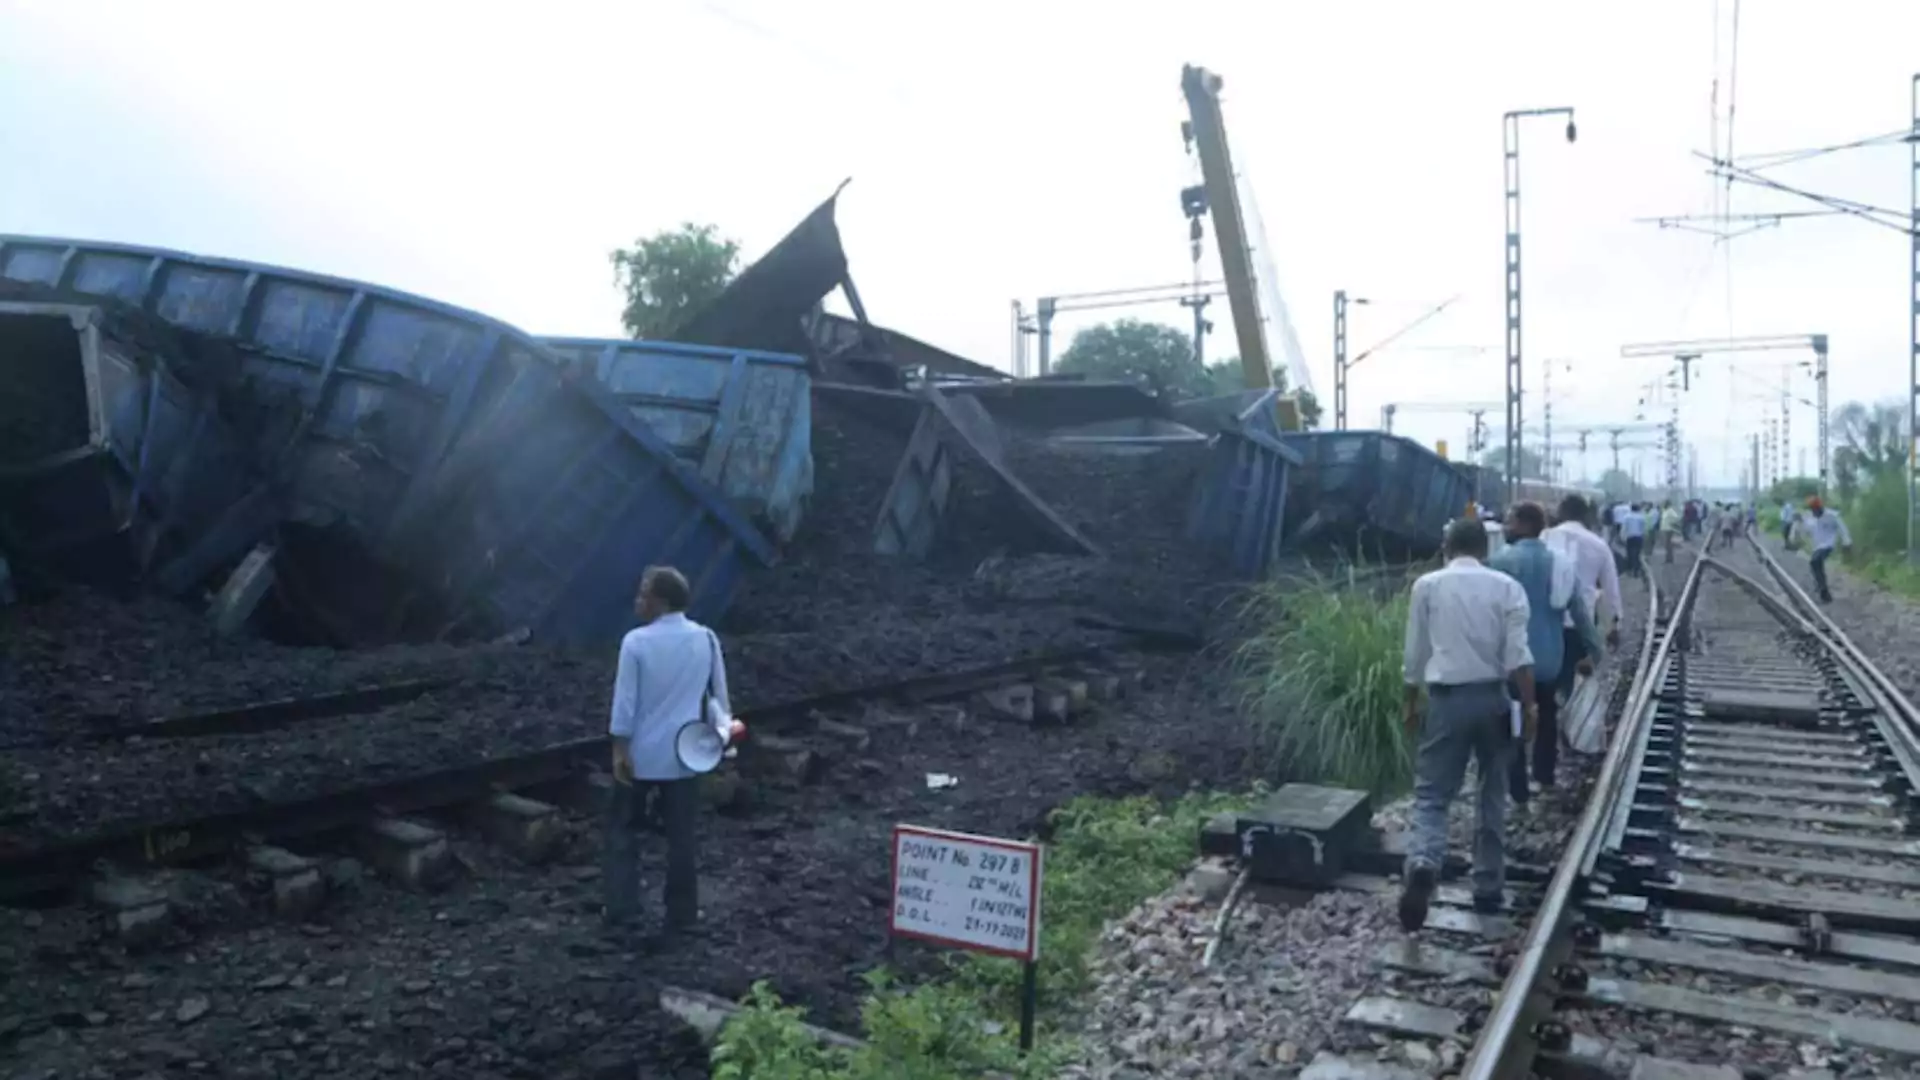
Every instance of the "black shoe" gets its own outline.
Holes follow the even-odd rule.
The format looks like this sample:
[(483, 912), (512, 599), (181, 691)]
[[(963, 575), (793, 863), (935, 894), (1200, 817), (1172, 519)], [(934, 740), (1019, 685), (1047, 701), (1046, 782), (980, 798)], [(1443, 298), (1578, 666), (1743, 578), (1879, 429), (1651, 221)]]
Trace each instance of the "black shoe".
[(1414, 932), (1423, 928), (1428, 916), (1432, 896), (1437, 883), (1437, 871), (1433, 867), (1420, 865), (1408, 869), (1398, 905), (1398, 913), (1401, 926), (1408, 932)]
[(1496, 915), (1504, 912), (1505, 908), (1504, 896), (1497, 894), (1474, 894), (1472, 901), (1472, 908), (1476, 913), (1484, 915)]

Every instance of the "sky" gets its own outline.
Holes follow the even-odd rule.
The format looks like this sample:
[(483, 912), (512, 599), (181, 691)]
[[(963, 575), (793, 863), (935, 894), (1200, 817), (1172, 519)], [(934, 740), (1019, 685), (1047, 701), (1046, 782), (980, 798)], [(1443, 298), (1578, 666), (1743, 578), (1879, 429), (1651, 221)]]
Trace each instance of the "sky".
[[(1844, 217), (1795, 220), (1728, 241), (1635, 219), (1713, 212), (1717, 198), (1704, 161), (1733, 101), (1733, 154), (1823, 145), (1907, 129), (1920, 7), (1909, 0), (1621, 0), (1611, 3), (1387, 0), (1145, 3), (684, 0), (538, 4), (0, 0), (0, 231), (107, 240), (283, 265), (382, 284), (483, 311), (536, 333), (618, 336), (620, 303), (606, 253), (640, 236), (687, 221), (715, 223), (754, 257), (848, 177), (839, 218), (855, 281), (874, 320), (988, 364), (1012, 366), (1012, 300), (1183, 281), (1194, 275), (1177, 193), (1198, 178), (1179, 137), (1184, 62), (1220, 73), (1231, 149), (1264, 219), (1266, 245), (1321, 397), (1331, 399), (1332, 292), (1369, 298), (1349, 322), (1355, 354), (1453, 296), (1446, 311), (1352, 370), (1351, 425), (1375, 426), (1383, 404), (1500, 403), (1503, 388), (1501, 115), (1511, 109), (1573, 106), (1580, 136), (1569, 146), (1555, 120), (1530, 121), (1521, 134), (1528, 425), (1542, 418), (1541, 374), (1550, 365), (1555, 428), (1665, 420), (1666, 400), (1639, 404), (1665, 363), (1619, 358), (1625, 342), (1823, 332), (1831, 338), (1833, 403), (1900, 397), (1907, 371), (1906, 236)], [(1782, 368), (1810, 357), (1781, 351), (1706, 360), (1681, 400), (1682, 427), (1705, 484), (1732, 481), (1764, 416), (1778, 416)], [(1894, 144), (1833, 155), (1768, 174), (1796, 186), (1907, 211), (1908, 148)], [(1401, 434), (1463, 446), (1465, 414), (1407, 408), (1394, 423)], [(1060, 315), (1057, 339), (1117, 313), (1190, 326), (1185, 310), (1166, 306)], [(1811, 207), (1810, 203), (1736, 184), (1732, 213)], [(1794, 455), (1812, 458), (1816, 413), (1799, 403), (1789, 409)], [(1215, 308), (1214, 356), (1233, 352), (1226, 311)], [(1794, 398), (1814, 396), (1803, 371), (1788, 377)], [(1625, 455), (1654, 479), (1652, 452)]]

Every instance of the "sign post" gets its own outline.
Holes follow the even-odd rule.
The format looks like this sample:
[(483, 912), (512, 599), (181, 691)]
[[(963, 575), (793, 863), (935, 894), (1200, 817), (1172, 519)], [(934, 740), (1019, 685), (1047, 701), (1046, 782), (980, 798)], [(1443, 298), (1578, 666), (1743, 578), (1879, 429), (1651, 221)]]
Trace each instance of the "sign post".
[(901, 824), (895, 827), (893, 839), (891, 935), (1020, 960), (1024, 965), (1018, 1046), (1024, 1052), (1032, 1048), (1037, 1000), (1037, 973), (1041, 920), (1042, 847), (1034, 844)]

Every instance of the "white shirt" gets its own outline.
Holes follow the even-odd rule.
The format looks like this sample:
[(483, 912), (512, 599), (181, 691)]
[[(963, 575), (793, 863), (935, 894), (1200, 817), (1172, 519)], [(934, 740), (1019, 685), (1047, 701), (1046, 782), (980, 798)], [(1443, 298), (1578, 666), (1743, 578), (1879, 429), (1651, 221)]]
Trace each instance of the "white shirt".
[(724, 714), (731, 714), (722, 653), (714, 633), (680, 613), (669, 613), (627, 633), (622, 641), (609, 726), (610, 736), (630, 739), (630, 753), (636, 780), (676, 780), (696, 775), (682, 766), (675, 751), (675, 739), (684, 724), (703, 719), (702, 698), (709, 689)]
[(1403, 675), (1407, 683), (1453, 685), (1505, 681), (1513, 671), (1533, 664), (1526, 633), (1530, 610), (1524, 589), (1516, 579), (1486, 567), (1471, 557), (1454, 558), (1445, 568), (1425, 574), (1415, 582), (1411, 596), (1405, 642)]
[(1611, 515), (1613, 524), (1617, 526), (1623, 524), (1625, 517), (1629, 512), (1630, 508), (1626, 503), (1617, 504), (1612, 508)]
[(1621, 533), (1624, 538), (1637, 538), (1644, 537), (1646, 531), (1647, 523), (1645, 516), (1637, 511), (1629, 510), (1620, 518)]
[(1811, 511), (1803, 512), (1791, 528), (1794, 535), (1805, 535), (1811, 538), (1813, 551), (1831, 550), (1838, 543), (1851, 547), (1851, 540), (1847, 528), (1836, 511), (1827, 508), (1821, 515), (1814, 515)]
[[(1621, 617), (1622, 603), (1617, 569), (1610, 544), (1578, 522), (1568, 522), (1548, 528), (1542, 538), (1561, 558), (1571, 563), (1596, 626), (1602, 626), (1599, 601), (1604, 593), (1607, 617), (1616, 620)], [(1564, 626), (1573, 627), (1570, 613), (1564, 620)]]

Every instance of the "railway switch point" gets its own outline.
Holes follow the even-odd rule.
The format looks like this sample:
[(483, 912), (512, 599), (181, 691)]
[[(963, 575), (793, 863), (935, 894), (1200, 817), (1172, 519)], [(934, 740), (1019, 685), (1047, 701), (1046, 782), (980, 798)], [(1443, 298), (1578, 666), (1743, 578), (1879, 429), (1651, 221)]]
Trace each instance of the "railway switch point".
[(171, 909), (164, 892), (140, 881), (122, 877), (103, 877), (92, 882), (89, 888), (90, 898), (103, 909), (109, 919), (118, 938), (129, 947), (139, 947), (154, 943), (170, 923)]
[(369, 823), (360, 832), (360, 845), (363, 855), (375, 868), (406, 887), (425, 890), (438, 889), (449, 882), (455, 864), (451, 848), (443, 834), (432, 828), (402, 819), (382, 818)]
[(978, 702), (983, 711), (999, 719), (1030, 724), (1035, 720), (1034, 687), (1026, 684), (1015, 684), (982, 691), (978, 696)]
[(469, 814), (483, 835), (526, 863), (540, 864), (553, 857), (564, 837), (563, 824), (556, 806), (511, 793), (502, 792), (472, 806)]
[(269, 886), (272, 908), (277, 915), (293, 918), (301, 918), (311, 914), (321, 906), (326, 896), (326, 882), (316, 861), (278, 847), (263, 845), (249, 848), (246, 853), (248, 869), (265, 878)]

